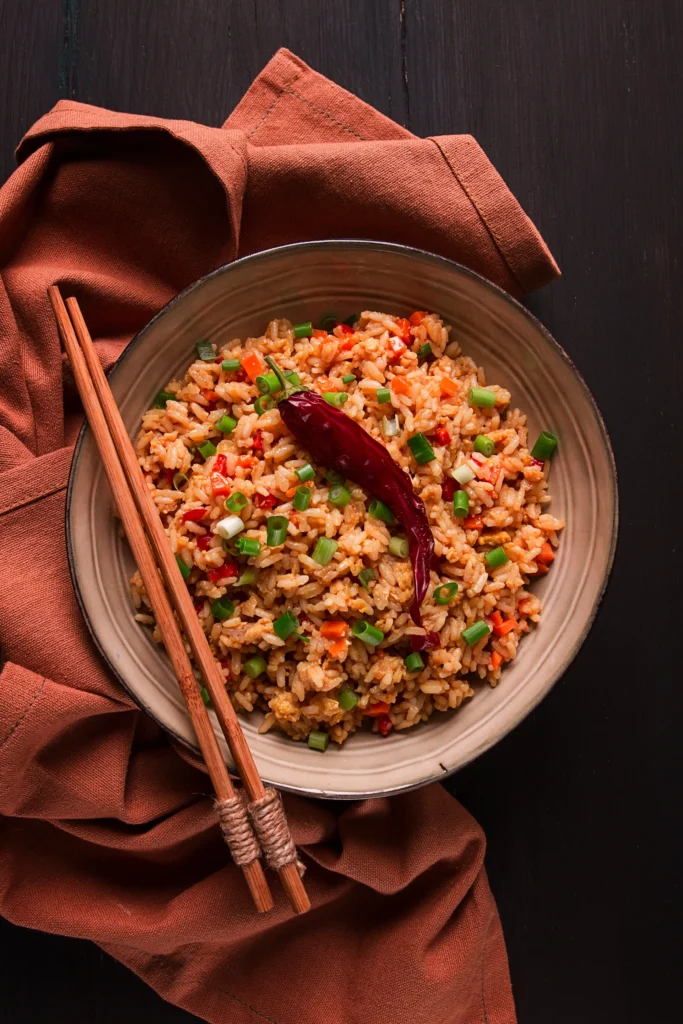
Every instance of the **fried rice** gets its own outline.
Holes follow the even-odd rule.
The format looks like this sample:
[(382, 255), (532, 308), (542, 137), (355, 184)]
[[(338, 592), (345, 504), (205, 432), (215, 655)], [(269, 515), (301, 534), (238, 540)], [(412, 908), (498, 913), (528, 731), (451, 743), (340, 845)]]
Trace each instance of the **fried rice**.
[[(236, 710), (264, 712), (260, 732), (276, 729), (299, 741), (320, 730), (339, 745), (363, 725), (382, 732), (407, 729), (472, 697), (477, 682), (496, 686), (506, 663), (515, 658), (522, 638), (540, 618), (541, 602), (528, 588), (536, 577), (548, 571), (563, 523), (550, 514), (544, 465), (531, 457), (525, 415), (511, 405), (511, 393), (497, 385), (486, 385), (484, 370), (462, 353), (449, 328), (436, 314), (414, 314), (410, 320), (367, 310), (354, 322), (296, 338), (290, 321), (275, 318), (261, 337), (229, 341), (192, 363), (182, 380), (170, 381), (156, 406), (144, 414), (136, 451), (171, 545), (183, 566), (199, 617)], [(369, 515), (373, 481), (345, 481), (352, 499), (343, 509), (332, 505), (325, 467), (314, 466), (310, 505), (300, 512), (292, 506), (300, 468), (311, 462), (305, 450), (286, 430), (276, 405), (259, 415), (259, 390), (242, 367), (262, 364), (267, 354), (317, 392), (347, 392), (343, 411), (383, 444), (410, 476), (430, 520), (438, 562), (422, 610), (425, 630), (439, 633), (439, 648), (423, 652), (424, 667), (410, 672), (404, 659), (411, 651), (411, 637), (425, 632), (408, 615), (414, 580), (409, 558), (390, 554), (389, 543), (402, 529)], [(240, 536), (260, 541), (260, 553), (248, 559), (215, 532), (216, 524), (226, 517), (225, 490), (215, 494), (211, 474), (220, 456), (229, 490), (245, 496)], [(385, 635), (375, 648), (338, 626), (341, 638), (327, 639), (324, 626), (332, 620), (352, 625), (366, 619)], [(453, 514), (453, 471), (467, 464), (475, 477), (462, 487), (470, 501), (466, 519)], [(130, 580), (137, 621), (158, 631), (138, 572)], [(406, 442), (418, 432), (429, 436), (436, 458), (418, 466)], [(266, 519), (277, 514), (288, 519), (286, 542), (274, 548), (267, 545)], [(312, 556), (319, 537), (332, 538), (339, 544), (330, 563), (322, 567)], [(493, 408), (477, 408), (468, 401), (470, 387), (488, 387), (496, 397)], [(288, 610), (298, 618), (298, 632), (282, 640), (273, 625)], [(471, 647), (461, 635), (467, 627), (484, 620), (491, 631)], [(437, 586), (457, 582), (458, 592), (445, 606), (433, 600)], [(211, 608), (223, 597), (236, 605), (227, 619), (215, 618)], [(489, 438), (496, 447), (488, 459), (474, 451), (477, 436)], [(491, 569), (485, 555), (500, 546), (509, 560)], [(254, 679), (243, 668), (257, 654), (266, 666)], [(400, 430), (395, 436), (384, 436), (383, 420), (397, 416)], [(337, 698), (349, 689), (358, 703), (345, 711)], [(224, 435), (216, 425), (227, 413), (238, 424)], [(358, 575), (370, 567), (376, 579), (364, 586)], [(222, 361), (240, 359), (240, 369), (222, 369)], [(377, 391), (387, 387), (391, 401), (377, 402)], [(204, 509), (202, 518), (185, 517), (193, 509)], [(220, 578), (223, 566), (236, 574)]]

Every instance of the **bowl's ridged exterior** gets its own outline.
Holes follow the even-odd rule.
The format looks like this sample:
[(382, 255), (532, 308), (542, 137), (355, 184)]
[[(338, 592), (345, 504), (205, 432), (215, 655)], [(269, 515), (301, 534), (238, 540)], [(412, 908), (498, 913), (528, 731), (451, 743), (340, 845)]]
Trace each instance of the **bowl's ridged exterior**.
[[(548, 427), (561, 439), (551, 473), (552, 511), (568, 522), (552, 572), (536, 585), (545, 606), (540, 626), (522, 642), (518, 658), (506, 669), (498, 688), (479, 687), (475, 697), (454, 713), (434, 714), (429, 723), (385, 739), (363, 731), (340, 750), (330, 748), (324, 756), (275, 733), (257, 734), (258, 714), (244, 719), (244, 727), (262, 777), (282, 788), (328, 797), (350, 798), (395, 792), (441, 778), (486, 750), (525, 717), (566, 669), (588, 631), (608, 577), (616, 541), (617, 509), (615, 468), (606, 431), (590, 393), (562, 350), (527, 312), (500, 290), (464, 268), (429, 254), (379, 242), (332, 241), (291, 245), (240, 260), (207, 276), (168, 305), (136, 338), (111, 374), (111, 384), (131, 437), (137, 433), (140, 415), (167, 380), (182, 374), (193, 357), (195, 340), (204, 337), (217, 342), (261, 333), (273, 315), (315, 322), (330, 311), (344, 315), (370, 308), (406, 315), (416, 309), (436, 310), (452, 325), (464, 351), (484, 366), (488, 380), (511, 389), (514, 404), (527, 413), (531, 434)], [(101, 651), (130, 693), (157, 721), (187, 744), (194, 744), (191, 726), (165, 654), (133, 620), (126, 579), (131, 571), (130, 553), (117, 536), (108, 488), (90, 432), (85, 430), (79, 442), (70, 480), (67, 533), (72, 573), (82, 609)]]

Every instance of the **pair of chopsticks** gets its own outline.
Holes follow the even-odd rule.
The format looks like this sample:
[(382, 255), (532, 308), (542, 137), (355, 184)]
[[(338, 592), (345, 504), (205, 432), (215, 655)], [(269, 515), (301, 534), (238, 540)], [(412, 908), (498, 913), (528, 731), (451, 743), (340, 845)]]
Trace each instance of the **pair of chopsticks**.
[[(94, 436), (132, 553), (137, 564), (197, 737), (214, 788), (221, 825), (236, 862), (240, 863), (257, 910), (263, 912), (273, 908), (273, 899), (257, 852), (258, 844), (240, 800), (233, 787), (196, 680), (174, 613), (174, 608), (210, 695), (211, 701), (252, 808), (267, 810), (271, 817), (261, 828), (255, 814), (251, 815), (267, 856), (268, 828), (275, 832), (275, 856), (269, 859), (276, 868), (294, 911), (301, 914), (311, 907), (300, 875), (295, 852), (278, 797), (264, 787), (215, 661), (169, 543), (76, 299), (68, 298), (65, 303), (57, 285), (51, 285), (48, 293), (85, 412)], [(229, 819), (241, 815), (236, 829)], [(232, 829), (232, 842), (227, 833)]]

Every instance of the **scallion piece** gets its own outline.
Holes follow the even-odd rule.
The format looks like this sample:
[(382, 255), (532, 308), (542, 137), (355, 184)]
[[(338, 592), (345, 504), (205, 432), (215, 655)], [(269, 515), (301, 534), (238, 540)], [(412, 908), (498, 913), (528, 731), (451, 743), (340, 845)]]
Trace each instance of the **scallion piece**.
[(253, 584), (256, 580), (257, 575), (255, 569), (246, 569), (238, 579), (234, 582), (233, 586), (245, 586)]
[(266, 520), (267, 536), (267, 545), (270, 547), (277, 547), (284, 544), (287, 534), (288, 521), (285, 516), (280, 515), (271, 517)]
[(276, 375), (273, 373), (267, 373), (256, 377), (255, 383), (262, 395), (271, 395), (276, 393), (281, 390), (281, 386)]
[(313, 329), (312, 322), (308, 321), (300, 324), (294, 325), (293, 331), (296, 338), (303, 338), (312, 336)]
[(469, 466), (464, 464), (452, 471), (452, 477), (463, 486), (475, 479), (475, 474)]
[(400, 422), (399, 424), (398, 413), (394, 417), (390, 418), (385, 416), (382, 421), (382, 432), (385, 437), (390, 437), (397, 436), (400, 432)]
[(261, 395), (254, 403), (254, 409), (257, 413), (260, 416), (269, 411), (274, 407), (275, 403), (273, 397), (269, 395)]
[(340, 322), (337, 316), (331, 314), (324, 317), (321, 321), (321, 328), (329, 333), (331, 333), (336, 326)]
[(345, 480), (344, 475), (340, 472), (334, 469), (329, 469), (325, 471), (325, 476), (331, 485), (343, 484)]
[(328, 733), (318, 730), (312, 730), (308, 736), (308, 746), (312, 749), (322, 752), (325, 752), (329, 743), (329, 737)]
[(305, 465), (295, 470), (296, 475), (302, 483), (313, 479), (315, 475), (315, 471), (311, 464), (305, 464)]
[(376, 576), (374, 571), (372, 568), (366, 567), (358, 574), (358, 580), (363, 588), (368, 592), (370, 592), (369, 583), (375, 580)]
[(431, 347), (430, 343), (425, 343), (418, 349), (417, 353), (418, 363), (424, 362), (434, 358), (434, 354)]
[(224, 414), (215, 424), (217, 430), (225, 434), (231, 433), (237, 425), (237, 421), (231, 415)]
[(221, 366), (222, 371), (227, 372), (235, 372), (241, 370), (241, 361), (235, 357), (230, 359), (226, 359), (222, 361)]
[(369, 514), (375, 518), (379, 519), (390, 525), (395, 523), (396, 519), (391, 509), (378, 499), (374, 499), (370, 504), (368, 508)]
[(352, 710), (358, 703), (359, 699), (354, 690), (349, 687), (343, 687), (340, 691), (337, 699), (340, 707), (345, 711)]
[(404, 659), (407, 670), (411, 672), (419, 671), (425, 667), (424, 660), (419, 652), (415, 652), (410, 654)]
[(208, 691), (205, 687), (201, 688), (200, 692), (203, 702), (207, 707), (211, 706), (211, 699)]
[(455, 492), (453, 500), (453, 512), (456, 517), (463, 518), (467, 516), (469, 509), (469, 499), (467, 493), (463, 489)]
[(537, 440), (531, 452), (531, 457), (543, 461), (549, 460), (553, 454), (558, 443), (557, 437), (553, 434), (547, 431), (542, 431)]
[(296, 488), (293, 500), (293, 507), (298, 511), (304, 511), (309, 507), (312, 497), (312, 493), (311, 488), (304, 486), (300, 486)]
[(229, 511), (233, 513), (239, 513), (248, 503), (248, 498), (241, 492), (235, 491), (224, 501), (224, 507)]
[(330, 488), (328, 500), (334, 507), (343, 508), (351, 502), (351, 495), (348, 489), (342, 484), (336, 484)]
[(220, 621), (224, 621), (232, 617), (235, 610), (235, 604), (226, 597), (222, 597), (212, 602), (210, 610), (214, 618)]
[(176, 472), (173, 477), (173, 487), (178, 491), (183, 485), (188, 483), (189, 479), (186, 474), (180, 472)]
[(296, 385), (301, 385), (302, 382), (300, 377), (296, 371), (285, 371), (284, 376), (291, 384)]
[(477, 407), (491, 408), (495, 405), (496, 397), (494, 392), (483, 388), (473, 387), (469, 389), (467, 397), (468, 401), (472, 406)]
[(485, 622), (480, 620), (463, 630), (461, 635), (469, 647), (473, 646), (492, 631)]
[(495, 447), (493, 440), (483, 435), (479, 435), (475, 438), (474, 445), (474, 450), (488, 458), (493, 454)]
[(502, 546), (497, 546), (485, 554), (485, 559), (491, 569), (495, 569), (509, 562), (509, 558), (505, 550)]
[(352, 634), (357, 638), (369, 645), (374, 647), (381, 643), (384, 639), (384, 633), (372, 624), (364, 620), (357, 620), (352, 627)]
[(354, 374), (347, 374), (342, 377), (342, 382), (346, 384), (352, 383), (356, 381), (356, 378)]
[(451, 582), (451, 583), (440, 585), (434, 591), (433, 596), (434, 602), (438, 605), (447, 605), (457, 593), (459, 588), (457, 582)]
[(191, 573), (192, 569), (188, 566), (186, 564), (180, 556), (176, 554), (175, 557), (177, 563), (182, 576), (184, 580), (187, 580)]
[(250, 557), (255, 557), (260, 553), (261, 547), (260, 541), (254, 538), (240, 537), (235, 542), (236, 549), (243, 555)]
[(211, 362), (216, 361), (216, 354), (213, 345), (207, 340), (201, 340), (196, 343), (196, 348), (199, 358), (204, 361)]
[(251, 678), (255, 679), (266, 670), (266, 661), (264, 657), (259, 654), (248, 659), (243, 666), (243, 671)]
[(409, 550), (409, 543), (405, 538), (391, 537), (389, 544), (389, 552), (394, 556), (403, 558), (407, 557)]
[(166, 403), (170, 400), (175, 400), (177, 396), (169, 391), (161, 391), (156, 395), (153, 403), (154, 407), (161, 408), (166, 408)]
[(215, 529), (216, 533), (225, 540), (230, 540), (243, 530), (245, 527), (244, 521), (237, 515), (231, 515), (217, 522)]
[(389, 388), (384, 387), (380, 388), (376, 391), (376, 399), (379, 404), (385, 404), (391, 402), (391, 393)]
[(298, 629), (300, 624), (298, 618), (288, 609), (284, 614), (273, 623), (273, 631), (280, 639), (285, 640)]
[(322, 398), (331, 405), (337, 408), (341, 407), (347, 401), (349, 397), (346, 392), (323, 392)]
[(408, 439), (407, 444), (412, 453), (415, 460), (419, 465), (423, 465), (433, 461), (436, 457), (433, 448), (423, 433), (417, 433)]
[(210, 441), (206, 441), (206, 442), (198, 447), (199, 452), (202, 454), (205, 459), (207, 459), (216, 454), (217, 450), (216, 446)]
[(311, 557), (316, 562), (322, 566), (328, 565), (332, 559), (338, 547), (338, 541), (325, 537), (320, 537), (317, 541), (315, 548)]

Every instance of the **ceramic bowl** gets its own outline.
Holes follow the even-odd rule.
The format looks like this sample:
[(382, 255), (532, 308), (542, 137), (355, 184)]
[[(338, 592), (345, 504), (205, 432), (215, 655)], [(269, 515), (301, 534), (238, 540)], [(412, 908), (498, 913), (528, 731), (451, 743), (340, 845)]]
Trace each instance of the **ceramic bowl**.
[[(314, 323), (331, 310), (346, 314), (365, 309), (385, 309), (404, 316), (416, 309), (436, 310), (450, 323), (465, 352), (486, 368), (487, 379), (511, 390), (513, 404), (527, 413), (531, 436), (549, 428), (560, 437), (551, 472), (552, 513), (567, 521), (553, 570), (533, 587), (544, 603), (540, 625), (521, 643), (518, 656), (505, 670), (497, 688), (477, 685), (475, 696), (454, 712), (434, 714), (426, 724), (385, 737), (359, 730), (340, 750), (333, 743), (324, 755), (273, 731), (259, 736), (260, 712), (241, 719), (262, 778), (282, 789), (328, 798), (353, 798), (394, 793), (441, 779), (483, 753), (521, 721), (548, 692), (574, 658), (592, 623), (611, 568), (617, 529), (616, 472), (606, 429), (590, 392), (562, 349), (528, 311), (493, 284), (463, 267), (428, 253), (382, 242), (326, 241), (291, 245), (248, 256), (209, 274), (170, 302), (133, 340), (110, 374), (110, 382), (131, 438), (137, 434), (141, 415), (170, 378), (181, 376), (193, 358), (198, 337), (220, 344), (238, 336), (259, 335), (273, 316)], [(182, 743), (195, 747), (192, 727), (163, 649), (151, 639), (150, 631), (134, 622), (127, 581), (134, 567), (126, 544), (120, 539), (112, 514), (112, 500), (91, 434), (85, 427), (76, 448), (68, 491), (67, 538), (74, 586), (92, 635), (109, 666), (140, 706)], [(214, 726), (228, 763), (227, 750), (215, 719)]]

